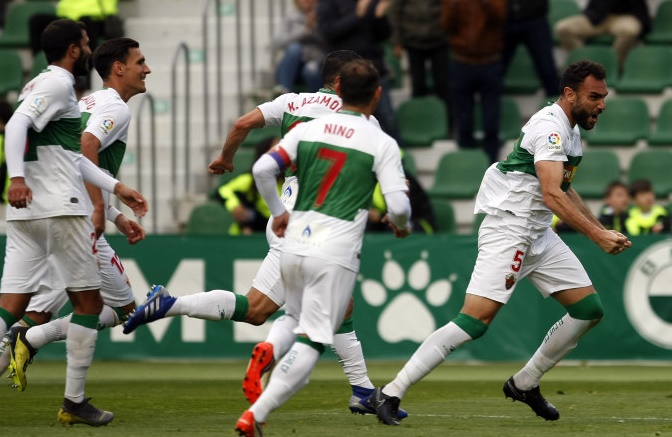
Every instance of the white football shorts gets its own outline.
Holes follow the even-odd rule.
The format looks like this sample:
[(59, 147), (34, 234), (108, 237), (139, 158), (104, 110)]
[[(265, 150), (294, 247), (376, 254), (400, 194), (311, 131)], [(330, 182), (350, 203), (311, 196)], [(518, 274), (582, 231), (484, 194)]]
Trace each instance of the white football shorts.
[(282, 278), (286, 289), (286, 302), (285, 313), (299, 320), (299, 326), (293, 331), (299, 335), (304, 334), (313, 342), (327, 345), (333, 343), (334, 333), (340, 328), (353, 293), (357, 272), (324, 260), (287, 253), (283, 253), (281, 261)]
[(508, 302), (518, 282), (526, 276), (545, 298), (558, 291), (589, 286), (592, 284), (583, 266), (575, 255), (556, 233), (549, 228), (541, 230), (531, 231), (515, 222), (515, 218), (510, 219), (503, 217), (487, 215), (480, 226), (478, 237), (478, 254), (474, 269), (466, 293), (481, 296), (504, 304)]
[(30, 293), (54, 290), (66, 290), (74, 292), (98, 289), (101, 283), (98, 266), (98, 261), (92, 250), (94, 234), (93, 227), (89, 218), (85, 216), (61, 216), (41, 219), (7, 221), (7, 245), (1, 287), (3, 293)]

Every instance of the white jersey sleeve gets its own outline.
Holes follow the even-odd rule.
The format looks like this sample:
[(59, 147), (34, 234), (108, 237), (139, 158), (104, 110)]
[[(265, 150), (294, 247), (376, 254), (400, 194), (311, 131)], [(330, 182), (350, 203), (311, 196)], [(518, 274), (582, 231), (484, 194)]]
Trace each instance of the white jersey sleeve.
[(129, 107), (120, 100), (118, 101), (108, 101), (95, 111), (91, 115), (84, 130), (85, 133), (89, 133), (93, 135), (100, 141), (101, 145), (100, 150), (104, 149), (118, 140), (127, 142), (128, 130), (131, 120), (131, 113)]
[(289, 103), (298, 95), (294, 93), (288, 93), (281, 95), (272, 101), (271, 101), (258, 105), (258, 109), (262, 112), (266, 126), (280, 126)]
[(71, 93), (70, 84), (64, 81), (52, 80), (41, 80), (35, 82), (33, 87), (23, 92), (19, 99), (22, 100), (16, 112), (24, 114), (31, 118), (32, 122), (32, 127), (36, 132), (41, 132), (49, 122), (56, 120), (62, 117), (80, 116), (80, 114), (71, 114), (72, 110)]
[(563, 142), (568, 140), (564, 131), (557, 123), (547, 119), (539, 119), (529, 123), (524, 130), (525, 136), (522, 142), (521, 146), (529, 152), (534, 155), (534, 162), (545, 161), (568, 161), (563, 146)]
[(390, 137), (386, 135), (387, 139), (382, 145), (380, 152), (376, 157), (373, 170), (380, 185), (382, 194), (386, 195), (392, 192), (399, 191), (407, 191), (408, 187), (406, 183), (406, 179), (401, 160), (401, 153), (395, 141)]

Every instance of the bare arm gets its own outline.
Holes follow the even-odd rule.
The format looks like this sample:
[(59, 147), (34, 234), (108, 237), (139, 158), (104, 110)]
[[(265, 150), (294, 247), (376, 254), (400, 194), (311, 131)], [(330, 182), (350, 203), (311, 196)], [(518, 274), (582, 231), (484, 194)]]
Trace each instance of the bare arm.
[(210, 163), (209, 168), (210, 173), (223, 175), (226, 171), (232, 172), (234, 169), (233, 158), (240, 145), (245, 139), (252, 129), (264, 128), (265, 120), (262, 111), (256, 108), (240, 117), (234, 124), (225, 141), (220, 155)]
[(587, 217), (575, 203), (560, 187), (563, 180), (563, 161), (540, 161), (535, 164), (537, 175), (541, 185), (542, 194), (544, 203), (564, 222), (585, 235), (607, 253), (616, 254), (630, 246), (628, 239), (622, 235), (605, 230), (601, 224), (597, 223), (591, 213)]
[[(96, 234), (96, 238), (100, 237), (104, 231), (105, 227), (105, 218), (107, 205), (104, 205), (104, 201), (101, 189), (87, 182), (85, 185), (94, 208), (93, 213), (91, 218), (93, 223)], [(91, 133), (86, 132), (81, 135), (81, 146), (83, 155), (96, 165), (99, 165), (98, 154), (101, 144), (99, 139)]]
[(566, 194), (574, 204), (581, 213), (595, 225), (602, 229), (607, 229), (599, 221), (590, 210), (585, 203), (578, 193), (571, 187), (570, 187), (566, 193)]

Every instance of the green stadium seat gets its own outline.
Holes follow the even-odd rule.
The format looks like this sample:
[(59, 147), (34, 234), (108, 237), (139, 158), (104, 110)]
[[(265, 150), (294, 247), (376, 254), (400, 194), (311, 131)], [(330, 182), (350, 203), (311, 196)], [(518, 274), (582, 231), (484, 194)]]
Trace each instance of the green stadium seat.
[(663, 104), (660, 109), (657, 121), (653, 132), (649, 133), (648, 142), (649, 146), (672, 146), (672, 99), (668, 99)]
[(407, 172), (414, 176), (417, 176), (417, 169), (415, 159), (413, 155), (407, 152), (402, 151), (402, 163), (405, 170)]
[(584, 198), (595, 199), (599, 199), (603, 197), (605, 188), (613, 181), (621, 180), (620, 162), (616, 153), (606, 150), (585, 150), (583, 156), (583, 158), (572, 182), (572, 187)]
[(672, 176), (669, 171), (672, 167), (672, 153), (668, 150), (643, 150), (635, 154), (631, 161), (628, 173), (628, 184), (639, 179), (648, 179), (652, 184), (657, 198), (667, 198), (668, 194), (672, 193)]
[(436, 198), (432, 198), (430, 201), (436, 224), (435, 232), (446, 233), (456, 233), (455, 213), (452, 204), (448, 200)]
[(642, 99), (633, 97), (614, 97), (606, 102), (606, 110), (600, 115), (597, 123), (593, 129), (589, 131), (582, 131), (582, 135), (586, 140), (590, 146), (634, 146), (637, 140), (648, 138), (649, 120), (648, 106)]
[(534, 94), (541, 86), (531, 57), (527, 49), (521, 45), (516, 50), (507, 69), (504, 80), (504, 92), (511, 94)]
[(246, 138), (241, 145), (241, 148), (255, 148), (258, 143), (263, 140), (270, 137), (274, 137), (281, 138), (281, 130), (280, 126), (267, 126), (261, 129), (252, 129)]
[[(522, 125), (520, 111), (517, 103), (515, 99), (511, 97), (506, 96), (501, 99), (499, 135), (500, 139), (504, 141), (509, 140), (514, 140), (519, 137)], [(474, 116), (474, 129), (476, 138), (482, 138), (484, 134), (481, 107), (480, 102), (475, 105)]]
[(42, 72), (43, 70), (47, 68), (48, 64), (46, 57), (43, 51), (39, 51), (39, 52), (35, 54), (33, 58), (33, 62), (30, 70), (29, 75), (26, 81), (27, 82), (31, 80)]
[(472, 232), (473, 234), (477, 234), (479, 230), (480, 226), (484, 219), (486, 215), (485, 213), (479, 213), (474, 215), (474, 219), (472, 223)]
[(556, 23), (561, 20), (568, 17), (581, 14), (580, 6), (573, 0), (550, 0), (548, 18), (550, 27), (553, 32), (553, 40), (557, 45), (559, 41), (553, 30)]
[(191, 211), (185, 232), (186, 235), (195, 236), (207, 236), (228, 235), (229, 228), (234, 222), (233, 218), (223, 205), (213, 202), (209, 202), (197, 206)]
[(621, 79), (616, 83), (615, 88), (619, 93), (661, 93), (667, 87), (672, 86), (672, 49), (666, 46), (637, 46), (629, 54), (625, 62)]
[(490, 162), (488, 157), (482, 149), (466, 149), (447, 153), (442, 156), (435, 171), (435, 179), (433, 185), (428, 191), (429, 198), (454, 199), (472, 199), (478, 191), (483, 176), (485, 171), (489, 166)]
[(447, 124), (448, 120), (447, 109), (443, 100), (433, 96), (427, 96), (408, 99), (399, 106), (396, 111), (402, 145), (401, 146), (405, 148), (418, 147), (430, 147), (434, 141), (447, 138), (449, 133)]
[(565, 66), (567, 66), (582, 59), (586, 59), (597, 62), (603, 65), (607, 73), (607, 81), (608, 85), (616, 84), (619, 74), (618, 63), (616, 55), (614, 51), (611, 47), (599, 45), (588, 45), (570, 51), (566, 60)]
[(653, 18), (652, 31), (645, 36), (645, 40), (647, 44), (657, 44), (672, 45), (672, 1), (665, 1), (660, 4)]
[(0, 49), (0, 77), (0, 96), (6, 96), (7, 93), (14, 91), (19, 92), (23, 86), (23, 72), (21, 59), (16, 50), (10, 49)]
[(51, 2), (40, 1), (41, 2), (13, 2), (9, 5), (6, 17), (3, 33), (0, 37), (0, 48), (10, 47), (11, 48), (27, 48), (29, 45), (29, 21), (30, 17), (36, 14), (48, 14), (55, 15), (55, 4)]

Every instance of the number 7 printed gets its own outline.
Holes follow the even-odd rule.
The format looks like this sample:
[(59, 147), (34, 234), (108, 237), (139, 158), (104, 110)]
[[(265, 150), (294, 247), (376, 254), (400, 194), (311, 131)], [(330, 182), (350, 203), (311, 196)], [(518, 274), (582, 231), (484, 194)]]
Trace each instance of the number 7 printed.
[(330, 165), (323, 177), (320, 183), (315, 201), (315, 207), (321, 207), (329, 191), (332, 187), (345, 163), (347, 156), (345, 152), (324, 148), (320, 148), (317, 154), (317, 158), (329, 161)]

